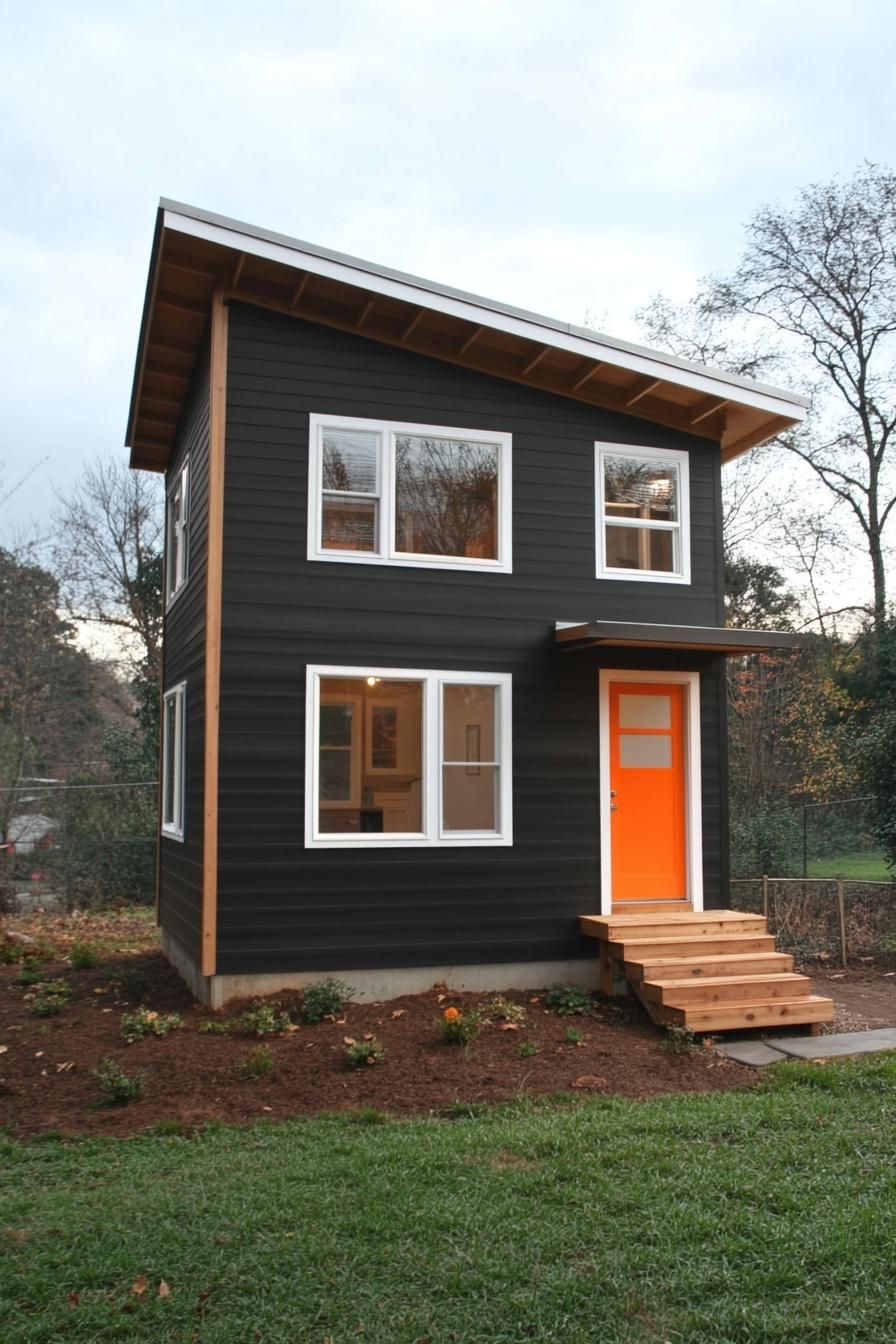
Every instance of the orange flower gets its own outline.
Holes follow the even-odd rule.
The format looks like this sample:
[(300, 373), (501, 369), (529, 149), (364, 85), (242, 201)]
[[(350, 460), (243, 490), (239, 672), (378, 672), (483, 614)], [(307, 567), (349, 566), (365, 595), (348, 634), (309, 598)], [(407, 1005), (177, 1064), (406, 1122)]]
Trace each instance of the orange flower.
[(459, 1010), (455, 1007), (450, 1007), (445, 1010), (443, 1015), (446, 1022), (453, 1022), (458, 1021), (461, 1015)]

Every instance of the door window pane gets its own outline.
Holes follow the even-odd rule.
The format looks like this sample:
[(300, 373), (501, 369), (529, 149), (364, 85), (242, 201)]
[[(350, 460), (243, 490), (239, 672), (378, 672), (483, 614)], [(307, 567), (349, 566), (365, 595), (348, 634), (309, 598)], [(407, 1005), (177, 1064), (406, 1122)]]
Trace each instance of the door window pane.
[(496, 831), (498, 827), (497, 795), (498, 767), (481, 765), (473, 772), (465, 765), (445, 765), (443, 769), (443, 831)]
[(672, 737), (662, 734), (621, 734), (619, 740), (619, 754), (620, 766), (627, 768), (670, 768), (672, 764)]
[(623, 729), (667, 729), (672, 727), (671, 696), (659, 694), (640, 695), (620, 693), (619, 698), (619, 726)]
[(397, 435), (395, 444), (396, 508), (394, 545), (397, 552), (497, 560), (498, 445), (416, 435)]

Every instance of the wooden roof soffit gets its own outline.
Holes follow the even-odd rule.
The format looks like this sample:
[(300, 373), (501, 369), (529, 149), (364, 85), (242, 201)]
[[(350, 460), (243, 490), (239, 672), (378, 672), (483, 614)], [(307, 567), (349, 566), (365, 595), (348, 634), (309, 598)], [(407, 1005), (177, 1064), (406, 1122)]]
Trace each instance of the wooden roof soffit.
[(370, 339), (624, 415), (632, 415), (721, 444), (723, 461), (770, 437), (800, 418), (799, 408), (790, 416), (790, 394), (761, 388), (741, 390), (719, 375), (604, 338), (591, 339), (587, 333), (420, 281), (337, 256), (332, 262), (306, 244), (276, 251), (246, 225), (237, 230), (185, 207), (182, 214), (160, 210), (147, 289), (129, 427), (133, 466), (162, 471), (174, 444), (177, 421), (208, 329), (213, 303), (232, 299), (364, 336)]
[(800, 649), (806, 640), (794, 632), (740, 629), (725, 627), (680, 626), (627, 622), (594, 621), (577, 624), (558, 622), (555, 631), (555, 643), (566, 652), (602, 648), (642, 648), (673, 651), (711, 652), (737, 657), (755, 653)]

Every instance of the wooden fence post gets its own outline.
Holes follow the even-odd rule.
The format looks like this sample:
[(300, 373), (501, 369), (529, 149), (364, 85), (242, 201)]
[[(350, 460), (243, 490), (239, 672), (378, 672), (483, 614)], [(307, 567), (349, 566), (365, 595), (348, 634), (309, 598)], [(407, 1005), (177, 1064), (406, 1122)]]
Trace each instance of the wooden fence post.
[(844, 883), (842, 878), (838, 878), (836, 885), (840, 935), (841, 957), (841, 964), (845, 969), (848, 965), (848, 953), (844, 896)]
[(762, 879), (762, 911), (765, 918), (768, 919), (769, 907), (769, 879), (767, 875), (763, 874)]

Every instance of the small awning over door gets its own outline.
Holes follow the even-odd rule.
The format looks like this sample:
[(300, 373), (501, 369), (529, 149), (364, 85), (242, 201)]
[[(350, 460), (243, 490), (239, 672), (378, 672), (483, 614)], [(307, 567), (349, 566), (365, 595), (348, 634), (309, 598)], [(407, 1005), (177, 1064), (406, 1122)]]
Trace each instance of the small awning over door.
[(749, 630), (720, 627), (683, 626), (605, 621), (590, 621), (579, 624), (557, 621), (555, 636), (558, 646), (567, 651), (604, 647), (643, 648), (718, 653), (730, 656), (739, 656), (775, 650), (801, 648), (805, 640), (798, 635), (790, 632)]

